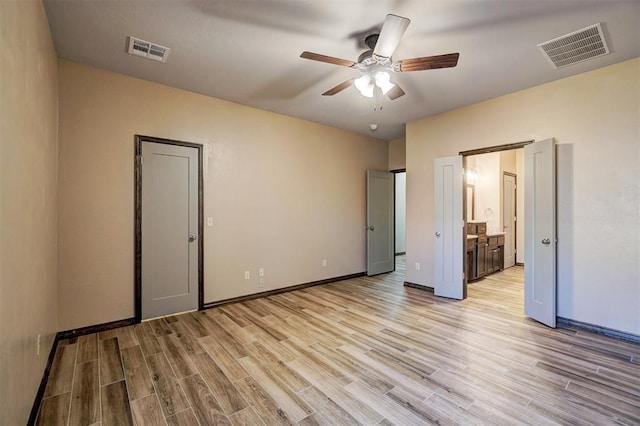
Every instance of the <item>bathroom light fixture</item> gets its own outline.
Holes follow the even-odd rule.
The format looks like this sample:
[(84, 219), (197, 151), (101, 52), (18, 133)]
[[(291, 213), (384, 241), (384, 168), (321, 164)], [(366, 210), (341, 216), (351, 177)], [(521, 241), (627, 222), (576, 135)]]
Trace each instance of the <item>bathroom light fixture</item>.
[(467, 184), (475, 184), (478, 178), (478, 174), (476, 170), (475, 169), (467, 168), (465, 171), (467, 182)]

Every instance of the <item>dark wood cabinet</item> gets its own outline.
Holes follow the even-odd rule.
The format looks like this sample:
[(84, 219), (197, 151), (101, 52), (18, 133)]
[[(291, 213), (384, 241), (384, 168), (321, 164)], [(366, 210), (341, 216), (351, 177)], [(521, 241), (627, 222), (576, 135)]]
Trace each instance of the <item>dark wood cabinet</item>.
[(475, 278), (481, 278), (487, 274), (487, 242), (478, 243), (476, 249), (476, 274)]
[[(467, 223), (466, 229), (468, 235), (475, 235), (478, 237), (471, 240), (467, 239), (467, 268), (469, 276), (469, 281), (481, 278), (491, 273), (501, 271), (504, 264), (504, 234), (486, 234), (486, 222), (471, 221)], [(470, 254), (469, 247), (471, 241), (475, 241), (475, 249), (473, 254)]]
[(471, 280), (475, 279), (476, 273), (475, 268), (476, 262), (475, 258), (476, 242), (476, 238), (468, 238), (466, 245), (466, 272), (467, 281), (471, 281)]
[(466, 225), (467, 234), (476, 235), (480, 236), (481, 235), (485, 235), (487, 231), (486, 226), (486, 222), (470, 221), (468, 221)]
[(499, 271), (502, 269), (503, 260), (502, 247), (495, 247), (497, 248), (487, 249), (487, 257), (486, 261), (487, 267), (486, 273), (488, 274)]
[(493, 236), (489, 236), (488, 239), (486, 259), (486, 272), (487, 274), (499, 271), (503, 269), (504, 261), (504, 235), (497, 235)]

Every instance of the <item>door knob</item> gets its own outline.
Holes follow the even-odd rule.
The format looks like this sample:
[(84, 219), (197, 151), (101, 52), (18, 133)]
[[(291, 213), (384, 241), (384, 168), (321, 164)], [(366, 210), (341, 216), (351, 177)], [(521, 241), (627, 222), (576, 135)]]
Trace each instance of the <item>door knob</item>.
[(551, 239), (546, 238), (541, 240), (542, 244), (547, 245), (549, 245), (551, 241), (549, 240)]
[(435, 232), (435, 236), (439, 238), (441, 235), (441, 233), (439, 232)]
[(191, 242), (195, 241), (197, 238), (198, 237), (194, 234), (191, 234), (189, 237), (188, 241)]
[(368, 225), (367, 230), (374, 231), (374, 227), (373, 226), (369, 226)]

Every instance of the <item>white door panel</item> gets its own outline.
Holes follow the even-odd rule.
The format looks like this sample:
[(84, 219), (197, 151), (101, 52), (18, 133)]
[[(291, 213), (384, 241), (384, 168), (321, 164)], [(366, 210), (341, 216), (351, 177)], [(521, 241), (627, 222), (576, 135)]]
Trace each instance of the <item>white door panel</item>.
[(555, 145), (553, 139), (549, 139), (525, 146), (525, 305), (525, 315), (551, 327), (556, 327), (556, 218)]
[(516, 225), (515, 217), (516, 211), (516, 177), (508, 174), (503, 174), (503, 212), (502, 216), (503, 230), (505, 233), (504, 256), (504, 268), (508, 268), (515, 265), (515, 247)]
[(149, 142), (142, 142), (142, 151), (142, 319), (146, 319), (196, 309), (198, 305), (198, 178), (198, 152), (196, 148)]
[(463, 242), (463, 169), (461, 156), (435, 158), (434, 163), (434, 295), (451, 298), (460, 299), (464, 298), (463, 260), (465, 256)]
[(393, 174), (385, 171), (375, 171), (369, 170), (367, 176), (367, 276), (394, 271), (395, 266), (394, 247), (394, 199), (393, 195), (394, 185)]

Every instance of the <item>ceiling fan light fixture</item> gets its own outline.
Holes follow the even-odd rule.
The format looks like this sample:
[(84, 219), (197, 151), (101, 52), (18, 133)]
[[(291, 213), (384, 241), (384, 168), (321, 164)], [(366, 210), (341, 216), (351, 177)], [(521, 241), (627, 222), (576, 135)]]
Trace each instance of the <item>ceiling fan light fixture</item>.
[(369, 84), (364, 90), (360, 92), (362, 95), (368, 98), (372, 98), (374, 95), (374, 86), (373, 84)]
[(373, 77), (369, 74), (365, 74), (354, 81), (354, 85), (361, 95), (369, 98), (373, 97), (375, 88), (379, 88), (383, 94), (386, 94), (396, 85), (391, 82), (391, 77), (389, 73), (385, 71), (377, 71)]
[(371, 76), (367, 74), (365, 74), (360, 77), (354, 81), (354, 85), (361, 94), (366, 97), (373, 97), (373, 93), (374, 85)]
[(385, 71), (380, 71), (375, 74), (375, 84), (381, 89), (382, 93), (386, 95), (395, 85), (391, 82), (391, 78), (389, 73)]

